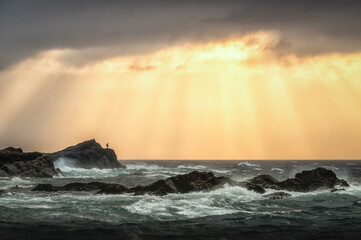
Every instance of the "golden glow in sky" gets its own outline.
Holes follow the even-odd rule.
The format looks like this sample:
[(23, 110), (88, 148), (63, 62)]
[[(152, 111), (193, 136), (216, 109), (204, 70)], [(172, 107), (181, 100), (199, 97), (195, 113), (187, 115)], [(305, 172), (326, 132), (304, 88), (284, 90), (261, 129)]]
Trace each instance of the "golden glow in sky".
[(234, 37), (223, 41), (165, 47), (159, 51), (140, 55), (123, 56), (81, 66), (68, 65), (64, 59), (75, 54), (76, 50), (66, 49), (49, 50), (22, 62), (1, 74), (0, 80), (10, 80), (0, 99), (2, 114), (0, 121), (0, 136), (28, 150), (54, 151), (90, 138), (95, 138), (104, 145), (108, 141), (120, 159), (327, 159), (359, 159), (361, 155), (361, 54), (334, 54), (298, 57), (286, 53), (278, 47), (278, 34), (273, 32), (258, 32), (242, 37)]

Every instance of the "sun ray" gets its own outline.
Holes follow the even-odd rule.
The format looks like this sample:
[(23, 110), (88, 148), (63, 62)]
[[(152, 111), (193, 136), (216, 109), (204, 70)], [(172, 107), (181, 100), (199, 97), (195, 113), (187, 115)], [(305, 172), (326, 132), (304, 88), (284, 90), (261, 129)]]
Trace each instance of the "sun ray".
[[(151, 53), (116, 57), (80, 66), (70, 65), (63, 61), (63, 54), (68, 56), (77, 50), (67, 49), (58, 49), (46, 51), (26, 60), (0, 76), (1, 82), (8, 78), (14, 79), (2, 97), (1, 108), (6, 110), (0, 121), (0, 135), (16, 138), (16, 134), (10, 134), (15, 127), (19, 133), (27, 133), (29, 138), (22, 136), (24, 148), (35, 148), (34, 144), (43, 146), (43, 151), (51, 151), (85, 138), (95, 137), (104, 143), (109, 142), (120, 154), (120, 158), (133, 159), (145, 158), (152, 159), (205, 159), (210, 158), (217, 159), (338, 158), (357, 158), (361, 153), (357, 145), (361, 140), (361, 85), (357, 78), (361, 73), (361, 53), (343, 55), (337, 54), (297, 57), (292, 55), (281, 55), (273, 45), (280, 39), (276, 32), (257, 32), (245, 36), (204, 43), (171, 46)], [(59, 127), (50, 130), (54, 124)], [(36, 141), (30, 141), (36, 135)]]

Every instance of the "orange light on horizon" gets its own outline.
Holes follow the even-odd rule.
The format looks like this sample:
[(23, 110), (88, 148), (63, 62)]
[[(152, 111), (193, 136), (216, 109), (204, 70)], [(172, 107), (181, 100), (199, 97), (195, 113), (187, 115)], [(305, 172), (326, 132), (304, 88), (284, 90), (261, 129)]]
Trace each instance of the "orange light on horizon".
[(12, 132), (8, 129), (18, 128), (14, 140), (34, 150), (53, 151), (88, 138), (95, 138), (104, 143), (109, 142), (121, 159), (299, 159), (360, 158), (361, 150), (358, 145), (361, 141), (361, 84), (357, 77), (361, 75), (361, 53), (343, 55), (335, 54), (304, 57), (281, 54), (273, 47), (280, 37), (274, 32), (259, 32), (242, 37), (236, 37), (222, 41), (197, 44), (188, 44), (166, 48), (156, 52), (140, 55), (116, 57), (78, 67), (69, 65), (60, 58), (65, 54), (74, 54), (76, 50), (51, 50), (25, 61), (14, 68), (0, 75), (0, 79), (13, 79), (4, 97), (11, 100), (0, 102), (0, 106), (5, 114), (0, 121), (0, 136), (6, 138)]

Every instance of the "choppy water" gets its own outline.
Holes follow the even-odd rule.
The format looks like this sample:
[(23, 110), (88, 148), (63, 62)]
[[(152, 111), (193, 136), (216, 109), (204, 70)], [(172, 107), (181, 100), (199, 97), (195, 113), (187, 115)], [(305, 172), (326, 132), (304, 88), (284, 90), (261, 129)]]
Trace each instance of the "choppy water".
[[(127, 169), (78, 169), (59, 161), (58, 166), (64, 171), (64, 176), (52, 179), (8, 178), (0, 178), (0, 188), (8, 193), (0, 196), (0, 239), (27, 239), (31, 238), (44, 239), (168, 239), (266, 239), (274, 237), (281, 239), (356, 239), (361, 236), (361, 161), (123, 161)], [(345, 191), (339, 192), (292, 193), (292, 198), (280, 200), (269, 200), (263, 198), (258, 194), (240, 187), (225, 186), (215, 191), (184, 194), (171, 194), (164, 196), (100, 195), (83, 192), (67, 192), (47, 193), (30, 191), (37, 183), (51, 183), (55, 185), (62, 185), (72, 182), (83, 182), (100, 181), (118, 183), (126, 186), (143, 185), (178, 174), (188, 173), (193, 170), (204, 171), (212, 171), (218, 176), (226, 176), (237, 181), (243, 181), (259, 174), (270, 174), (281, 180), (292, 177), (299, 171), (313, 169), (321, 166), (333, 170), (339, 178), (347, 180), (352, 186)]]

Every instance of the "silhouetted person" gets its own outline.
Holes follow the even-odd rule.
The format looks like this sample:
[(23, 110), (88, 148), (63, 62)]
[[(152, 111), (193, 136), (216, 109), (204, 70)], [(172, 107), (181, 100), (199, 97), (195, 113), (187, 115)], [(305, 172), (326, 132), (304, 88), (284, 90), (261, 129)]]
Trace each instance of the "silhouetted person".
[(107, 142), (106, 147), (107, 148), (109, 148), (109, 144)]

